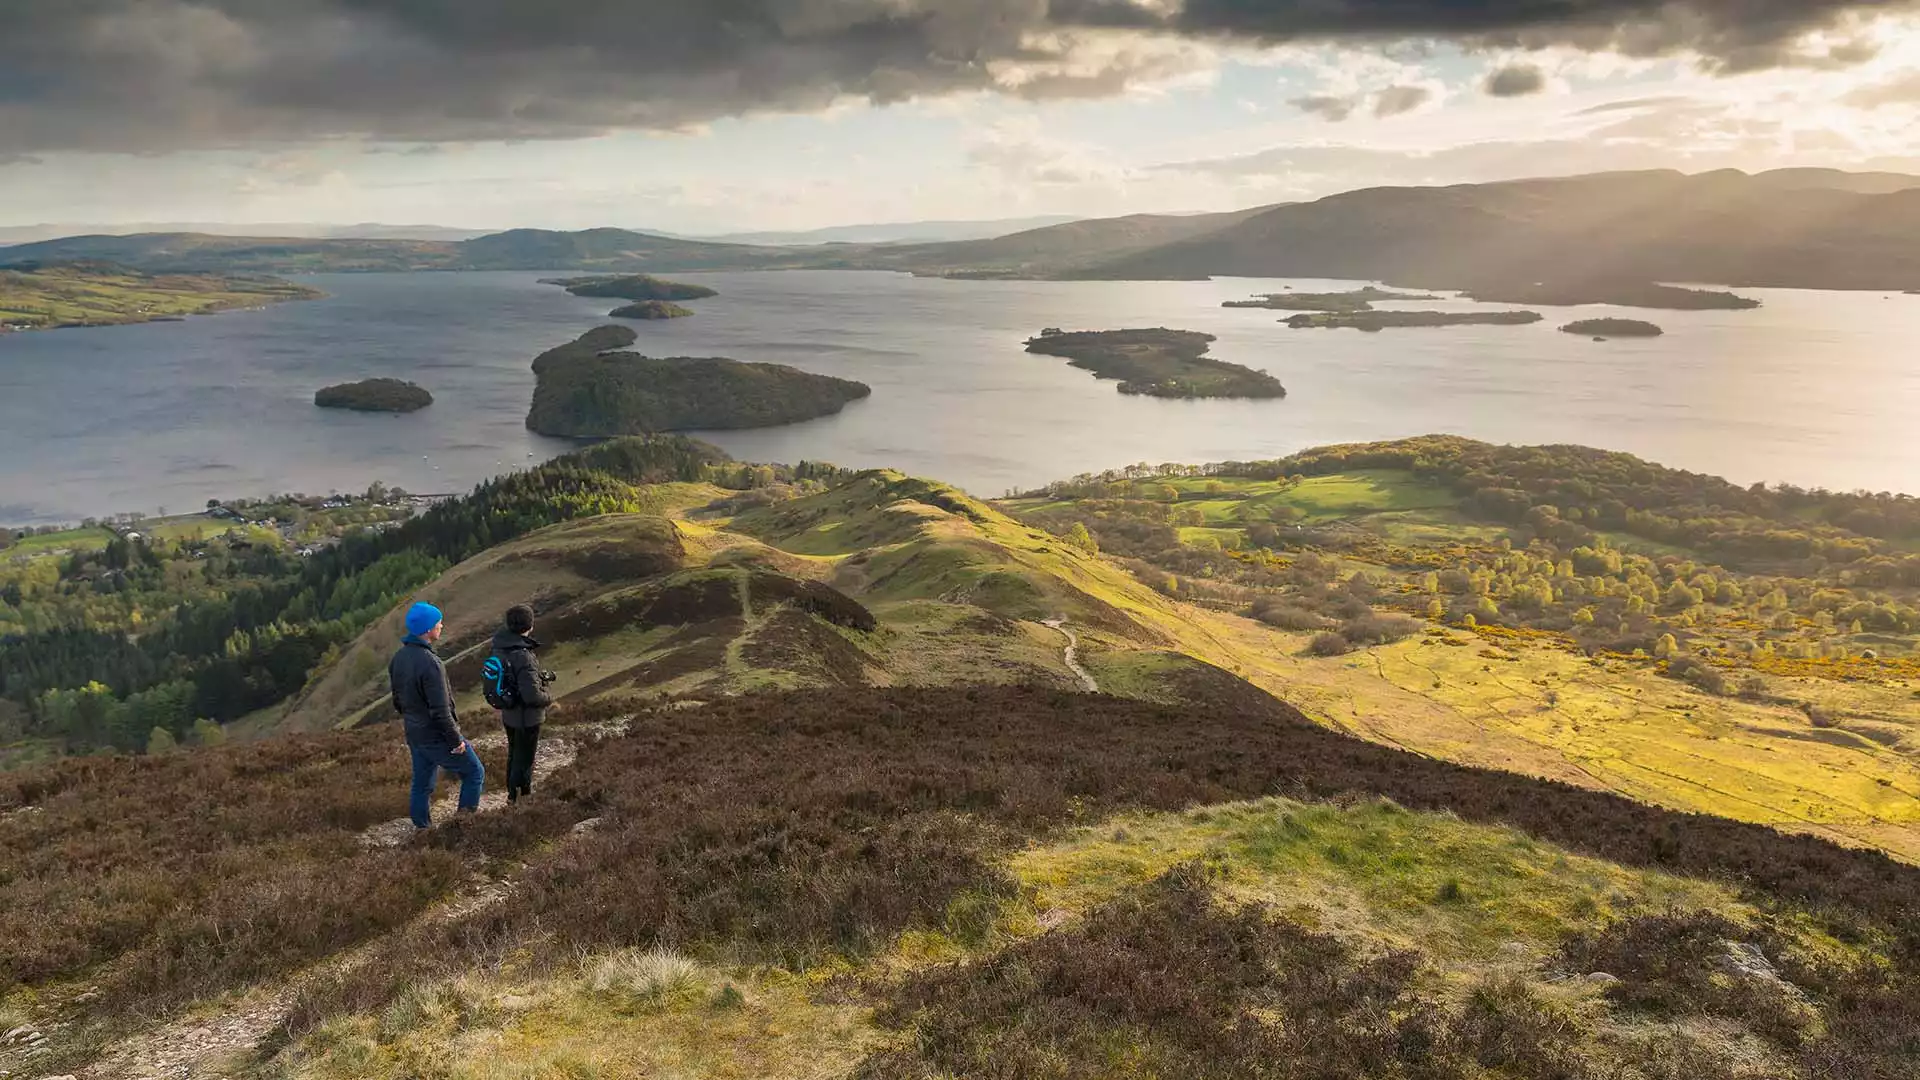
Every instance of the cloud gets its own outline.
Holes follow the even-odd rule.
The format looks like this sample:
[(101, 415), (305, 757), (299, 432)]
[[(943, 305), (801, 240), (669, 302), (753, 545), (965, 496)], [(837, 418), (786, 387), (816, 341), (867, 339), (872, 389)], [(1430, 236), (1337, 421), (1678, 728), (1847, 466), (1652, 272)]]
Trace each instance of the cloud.
[(1920, 70), (1909, 70), (1887, 80), (1858, 87), (1844, 96), (1842, 100), (1846, 104), (1861, 108), (1879, 108), (1891, 106), (1920, 106)]
[(1679, 105), (1692, 104), (1694, 99), (1684, 96), (1673, 96), (1649, 96), (1604, 103), (1580, 110), (1576, 115), (1596, 115), (1621, 111), (1630, 111)]
[(1128, 170), (1111, 162), (1111, 155), (1102, 153), (1100, 148), (1045, 136), (1038, 122), (1028, 118), (994, 124), (973, 134), (965, 153), (969, 164), (987, 169), (1016, 189), (1038, 185), (1075, 186), (1119, 183), (1126, 178)]
[(1322, 118), (1330, 122), (1340, 122), (1349, 118), (1359, 107), (1364, 95), (1349, 95), (1315, 94), (1292, 99), (1289, 104), (1302, 111)]
[(1386, 88), (1374, 96), (1373, 114), (1380, 119), (1406, 114), (1420, 108), (1436, 96), (1436, 92), (1428, 86), (1412, 85), (1395, 85)]
[(1528, 96), (1543, 92), (1547, 87), (1547, 74), (1540, 66), (1527, 63), (1511, 63), (1489, 72), (1482, 84), (1483, 91), (1490, 96), (1501, 98), (1510, 98)]
[(32, 43), (9, 51), (0, 67), (0, 155), (66, 150), (151, 151), (338, 139), (437, 142), (576, 137), (626, 129), (683, 130), (721, 118), (771, 111), (810, 113), (850, 100), (883, 104), (986, 91), (1034, 99), (1106, 96), (1190, 74), (1220, 47), (1322, 42), (1377, 47), (1445, 39), (1471, 48), (1609, 50), (1636, 57), (1694, 55), (1711, 71), (1732, 72), (1779, 65), (1856, 63), (1872, 52), (1860, 29), (1873, 13), (1920, 8), (1920, 0), (1472, 0), (611, 0), (5, 0), (8, 41)]

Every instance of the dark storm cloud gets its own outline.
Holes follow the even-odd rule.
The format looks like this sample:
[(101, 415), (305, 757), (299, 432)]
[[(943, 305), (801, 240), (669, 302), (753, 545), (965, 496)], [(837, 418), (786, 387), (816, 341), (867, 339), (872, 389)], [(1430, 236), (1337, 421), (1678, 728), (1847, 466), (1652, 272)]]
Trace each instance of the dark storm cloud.
[(1521, 63), (1506, 65), (1489, 73), (1482, 85), (1483, 91), (1490, 96), (1501, 98), (1523, 97), (1540, 93), (1546, 88), (1547, 82), (1545, 71), (1536, 65)]
[(1646, 55), (1695, 52), (1713, 69), (1731, 71), (1795, 62), (1848, 63), (1866, 52), (1847, 45), (1810, 57), (1795, 51), (1807, 31), (1843, 25), (1849, 16), (1915, 8), (1916, 0), (1076, 0), (4, 0), (8, 47), (0, 62), (0, 155), (64, 149), (154, 150), (335, 137), (431, 142), (576, 136), (621, 129), (668, 129), (755, 111), (806, 111), (849, 97), (882, 103), (979, 89), (1039, 97), (1103, 96), (1183, 63), (1150, 43), (1187, 39), (1215, 43), (1448, 39), (1473, 47), (1528, 48), (1562, 45)]

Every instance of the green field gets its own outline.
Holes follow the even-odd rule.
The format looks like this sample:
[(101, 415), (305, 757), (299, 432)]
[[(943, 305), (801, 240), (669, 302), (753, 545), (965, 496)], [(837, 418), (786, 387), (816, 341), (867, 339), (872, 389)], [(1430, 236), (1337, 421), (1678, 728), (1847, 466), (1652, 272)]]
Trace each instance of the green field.
[(0, 269), (0, 330), (112, 325), (135, 323), (322, 297), (320, 292), (273, 278), (237, 278), (208, 275), (149, 275), (121, 268), (88, 265), (51, 267), (30, 271)]
[(71, 529), (59, 532), (20, 537), (11, 547), (0, 549), (0, 554), (37, 556), (56, 552), (79, 551), (95, 551), (104, 549), (113, 538), (111, 530), (96, 527)]

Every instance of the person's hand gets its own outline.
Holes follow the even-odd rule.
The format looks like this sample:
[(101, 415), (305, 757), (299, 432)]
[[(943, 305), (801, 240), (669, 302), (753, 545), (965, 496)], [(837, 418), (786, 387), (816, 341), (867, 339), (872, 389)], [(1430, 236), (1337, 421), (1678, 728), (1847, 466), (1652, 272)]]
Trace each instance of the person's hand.
[(468, 752), (469, 746), (468, 742), (464, 741), (454, 749), (453, 753), (456, 755), (462, 755)]

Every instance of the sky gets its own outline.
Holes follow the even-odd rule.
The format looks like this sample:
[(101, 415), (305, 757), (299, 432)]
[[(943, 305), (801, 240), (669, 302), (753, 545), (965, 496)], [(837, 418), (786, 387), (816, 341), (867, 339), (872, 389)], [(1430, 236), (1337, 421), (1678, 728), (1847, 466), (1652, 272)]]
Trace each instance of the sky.
[(190, 221), (433, 224), (476, 228), (620, 226), (702, 234), (875, 222), (1220, 210), (1312, 198), (1369, 185), (1467, 182), (1617, 169), (1826, 167), (1920, 173), (1920, 0), (567, 0), (0, 0), (0, 225)]

